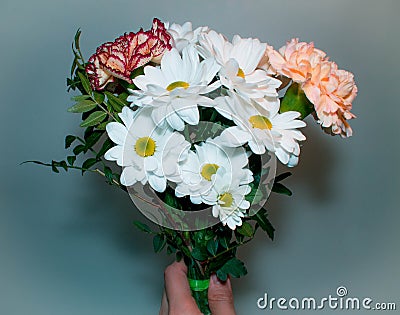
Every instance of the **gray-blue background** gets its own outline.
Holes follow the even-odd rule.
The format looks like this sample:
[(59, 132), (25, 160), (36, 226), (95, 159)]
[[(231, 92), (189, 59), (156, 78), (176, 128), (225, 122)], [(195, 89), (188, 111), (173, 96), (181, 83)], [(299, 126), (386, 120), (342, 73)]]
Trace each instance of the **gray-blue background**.
[[(78, 172), (57, 175), (37, 165), (17, 165), (26, 159), (62, 159), (65, 155), (63, 140), (66, 133), (79, 132), (79, 117), (65, 111), (71, 103), (64, 86), (72, 58), (70, 45), (77, 27), (83, 30), (82, 45), (87, 58), (101, 42), (112, 40), (125, 31), (149, 28), (153, 17), (181, 23), (191, 19), (195, 26), (207, 25), (231, 37), (235, 33), (259, 38), (277, 48), (296, 35), (306, 42), (312, 40), (343, 68), (354, 71), (360, 94), (354, 103), (354, 113), (359, 117), (352, 122), (355, 137), (345, 140), (324, 135), (311, 119), (305, 132), (309, 138), (302, 149), (301, 162), (287, 183), (294, 191), (294, 197), (273, 196), (270, 202), (271, 219), (278, 230), (273, 243), (260, 233), (253, 243), (240, 251), (240, 255), (247, 263), (249, 275), (233, 283), (238, 314), (268, 314), (256, 308), (256, 299), (266, 292), (273, 297), (326, 296), (335, 292), (337, 286), (346, 285), (351, 296), (370, 296), (376, 301), (396, 302), (400, 309), (399, 196), (399, 85), (399, 24), (400, 2), (395, 0), (287, 1), (238, 0), (212, 1), (154, 1), (0, 0), (0, 87), (1, 91), (0, 158), (0, 314), (11, 315), (117, 314), (157, 314), (163, 281), (163, 269), (172, 259), (152, 253), (150, 238), (133, 229), (132, 220), (143, 218), (134, 208), (128, 196), (108, 186), (96, 175), (81, 177)], [(294, 311), (297, 315), (311, 312)], [(268, 313), (281, 314), (281, 310)]]

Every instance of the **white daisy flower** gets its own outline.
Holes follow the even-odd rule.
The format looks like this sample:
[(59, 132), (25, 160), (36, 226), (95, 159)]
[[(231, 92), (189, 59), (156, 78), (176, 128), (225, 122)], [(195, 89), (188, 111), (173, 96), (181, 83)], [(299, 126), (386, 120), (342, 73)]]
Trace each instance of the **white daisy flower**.
[(112, 122), (107, 125), (106, 130), (109, 137), (116, 145), (107, 151), (104, 156), (106, 160), (116, 161), (118, 165), (124, 167), (120, 177), (120, 182), (125, 186), (131, 186), (140, 181), (143, 185), (148, 182), (153, 189), (159, 192), (163, 192), (166, 188), (166, 183), (168, 178), (175, 179), (178, 173), (177, 164), (183, 161), (187, 156), (190, 145), (181, 134), (174, 132), (171, 127), (161, 128), (157, 127), (151, 118), (151, 109), (144, 108), (134, 111), (125, 106), (119, 115), (124, 123)]
[(290, 166), (296, 166), (300, 152), (298, 141), (305, 140), (305, 136), (297, 129), (306, 126), (305, 122), (297, 119), (301, 114), (293, 110), (279, 114), (279, 106), (272, 106), (259, 103), (253, 100), (246, 100), (238, 95), (230, 92), (229, 96), (216, 98), (216, 108), (220, 114), (233, 121), (237, 125), (224, 130), (219, 138), (222, 144), (233, 147), (240, 146), (247, 143), (252, 151), (257, 154), (264, 154), (266, 150), (274, 153), (281, 162)]
[(153, 110), (151, 115), (154, 121), (158, 125), (164, 125), (165, 122), (174, 129), (180, 131), (184, 130), (185, 122), (191, 125), (197, 125), (199, 121), (199, 116), (198, 105), (205, 106), (213, 106), (213, 101), (204, 95), (214, 90), (220, 86), (219, 82), (210, 83), (213, 79), (220, 68), (213, 58), (209, 58), (200, 62), (198, 53), (193, 46), (188, 46), (183, 49), (181, 57), (177, 49), (173, 49), (165, 53), (161, 61), (161, 67), (146, 66), (144, 69), (144, 74), (137, 77), (133, 80), (134, 84), (141, 90), (131, 90), (132, 95), (128, 97), (128, 101), (133, 102), (134, 105), (152, 107)]
[(191, 22), (186, 22), (182, 25), (176, 24), (169, 25), (169, 23), (165, 23), (166, 28), (168, 32), (172, 37), (172, 44), (180, 53), (183, 49), (183, 48), (189, 45), (193, 45), (198, 43), (198, 39), (200, 34), (207, 32), (210, 29), (206, 26), (197, 28), (193, 30)]
[(245, 200), (245, 196), (251, 191), (251, 187), (248, 184), (242, 185), (242, 180), (238, 172), (230, 173), (221, 168), (213, 176), (214, 183), (211, 189), (206, 195), (202, 196), (202, 201), (207, 204), (212, 205), (212, 213), (214, 217), (219, 217), (220, 221), (225, 225), (228, 225), (230, 229), (234, 230), (238, 226), (242, 226), (242, 219), (245, 215), (250, 206), (250, 201)]
[(222, 146), (218, 141), (208, 139), (207, 141), (195, 146), (196, 152), (190, 150), (187, 158), (180, 167), (182, 181), (176, 186), (175, 193), (177, 197), (181, 197), (189, 195), (192, 203), (197, 204), (201, 203), (201, 196), (208, 193), (213, 185), (212, 176), (216, 173), (218, 169), (222, 168), (229, 172), (235, 172), (240, 174), (241, 184), (247, 184), (253, 181), (252, 173), (249, 169), (245, 168), (248, 164), (248, 157), (243, 147), (235, 148)]
[(199, 39), (199, 45), (198, 49), (201, 55), (206, 58), (213, 56), (222, 67), (219, 73), (221, 82), (227, 88), (235, 91), (245, 97), (252, 98), (262, 98), (266, 96), (277, 99), (278, 97), (277, 88), (281, 85), (280, 81), (269, 76), (266, 71), (257, 68), (265, 53), (267, 45), (261, 42), (257, 39), (248, 38), (244, 39), (237, 35), (233, 37), (232, 44), (222, 35), (212, 30), (208, 32), (200, 34)]

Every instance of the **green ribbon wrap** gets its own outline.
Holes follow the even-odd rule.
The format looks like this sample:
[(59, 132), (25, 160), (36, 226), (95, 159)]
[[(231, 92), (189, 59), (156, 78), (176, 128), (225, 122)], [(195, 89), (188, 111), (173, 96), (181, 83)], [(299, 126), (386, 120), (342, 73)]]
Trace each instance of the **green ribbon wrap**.
[(192, 291), (196, 291), (199, 292), (207, 290), (209, 286), (210, 281), (209, 279), (205, 280), (200, 280), (188, 279), (189, 283), (189, 285)]

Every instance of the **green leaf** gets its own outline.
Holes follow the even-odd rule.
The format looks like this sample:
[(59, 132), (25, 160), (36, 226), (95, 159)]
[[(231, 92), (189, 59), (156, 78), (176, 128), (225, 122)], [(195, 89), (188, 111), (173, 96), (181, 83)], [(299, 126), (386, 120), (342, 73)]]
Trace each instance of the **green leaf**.
[(175, 197), (170, 191), (166, 190), (164, 193), (164, 197), (163, 201), (169, 206), (176, 209), (178, 208), (178, 204), (176, 199)]
[(73, 149), (73, 153), (76, 155), (78, 155), (86, 150), (85, 146), (81, 144), (79, 145), (78, 145)]
[[(87, 127), (84, 132), (84, 139), (86, 143), (87, 138), (93, 133), (94, 129), (94, 127), (92, 126), (88, 127)], [(88, 117), (87, 115), (86, 117)]]
[(108, 99), (108, 102), (114, 111), (119, 113), (120, 112), (121, 112), (123, 107), (127, 105), (124, 101), (120, 99), (111, 93), (107, 91), (105, 91), (105, 93)]
[(59, 166), (63, 168), (67, 173), (68, 170), (68, 166), (66, 162), (64, 161), (60, 161), (59, 164)]
[(96, 130), (97, 131), (93, 131), (86, 139), (86, 144), (85, 144), (87, 149), (92, 148), (99, 140), (103, 134), (105, 132)]
[(76, 160), (76, 156), (72, 155), (73, 156), (67, 156), (67, 160), (70, 165), (73, 166), (73, 165)]
[[(75, 70), (78, 66), (78, 64), (79, 64), (77, 59), (76, 56), (75, 56), (71, 66), (70, 72), (70, 76), (72, 77), (75, 71)], [(67, 85), (70, 85), (68, 80), (70, 79), (67, 79)]]
[(170, 255), (176, 252), (176, 249), (173, 247), (169, 245), (168, 247), (167, 245), (167, 254)]
[(220, 245), (227, 249), (228, 248), (230, 243), (230, 238), (232, 237), (227, 238), (229, 237), (221, 237), (223, 238), (219, 239), (219, 243), (222, 244)]
[(78, 29), (74, 37), (74, 44), (76, 49), (79, 50), (80, 50), (80, 45), (79, 43), (80, 39), (81, 31), (82, 30)]
[(261, 185), (254, 185), (252, 182), (250, 193), (245, 196), (245, 199), (251, 203), (251, 204), (255, 204), (260, 202), (264, 197), (266, 194), (266, 188)]
[(98, 92), (94, 92), (93, 95), (96, 102), (96, 103), (100, 105), (101, 104), (102, 104), (105, 98), (105, 95), (102, 93)]
[(82, 165), (82, 174), (87, 170), (89, 169), (99, 161), (95, 159), (97, 158), (90, 158), (86, 160), (85, 160), (83, 164)]
[(207, 248), (208, 252), (214, 256), (215, 256), (218, 250), (218, 241), (213, 239), (210, 239), (207, 243)]
[(96, 156), (96, 158), (100, 158), (101, 157), (112, 147), (113, 147), (113, 143), (108, 137), (104, 142), (101, 148), (98, 152)]
[(96, 108), (97, 104), (91, 100), (82, 100), (77, 103), (69, 108), (68, 109), (67, 111), (69, 112), (76, 113), (81, 113), (90, 111)]
[(142, 67), (139, 67), (135, 69), (131, 72), (131, 76), (130, 74), (131, 79), (133, 79), (137, 76), (139, 75), (143, 75), (144, 73), (144, 66), (140, 66)]
[(58, 173), (59, 173), (59, 170), (57, 168), (58, 164), (57, 162), (53, 160), (51, 164), (52, 170), (53, 172)]
[(110, 167), (106, 166), (104, 166), (103, 170), (108, 183), (110, 184), (114, 184), (113, 183), (114, 176), (112, 171)]
[(217, 271), (216, 274), (219, 280), (220, 279), (222, 281), (226, 281), (228, 277), (228, 274), (220, 269), (220, 270)]
[(195, 243), (195, 246), (200, 246), (205, 245), (205, 231), (203, 230), (199, 230), (194, 232), (193, 231), (192, 237)]
[(238, 278), (247, 274), (247, 270), (243, 262), (236, 258), (232, 258), (223, 265), (217, 272), (217, 276), (220, 280), (224, 281), (228, 280), (227, 279), (228, 274), (232, 276), (233, 277)]
[(301, 88), (299, 84), (293, 83), (287, 90), (282, 100), (281, 99), (280, 111), (281, 113), (289, 111), (298, 111), (301, 115), (301, 119), (303, 119), (307, 116), (314, 111), (314, 107), (312, 103), (308, 99), (304, 92)]
[(183, 258), (183, 255), (181, 251), (177, 251), (176, 254), (176, 261), (180, 262)]
[(292, 175), (292, 173), (290, 172), (286, 172), (281, 174), (277, 176), (276, 176), (274, 181), (277, 182), (279, 182), (283, 180)]
[(72, 135), (67, 135), (65, 139), (65, 149), (69, 148), (73, 142), (77, 139), (77, 137)]
[(273, 185), (272, 190), (273, 192), (290, 196), (292, 195), (292, 193), (287, 187), (280, 183), (275, 182)]
[(105, 121), (96, 126), (96, 129), (101, 130), (106, 130), (106, 126), (109, 122), (110, 121)]
[(94, 129), (94, 127), (92, 126), (88, 127), (87, 127), (84, 132), (84, 139), (86, 143), (87, 138), (93, 133)]
[(94, 126), (98, 124), (103, 121), (106, 117), (107, 115), (105, 112), (101, 111), (97, 111), (92, 113), (80, 124), (81, 127), (85, 127)]
[(207, 259), (208, 257), (207, 253), (204, 248), (197, 247), (193, 248), (193, 249), (191, 254), (193, 258), (199, 261), (203, 261)]
[[(74, 90), (75, 90), (74, 81), (69, 78), (67, 78), (66, 82), (67, 80), (68, 91), (67, 89), (68, 93), (71, 88)], [(71, 75), (72, 77), (72, 74)]]
[(71, 98), (71, 99), (76, 102), (80, 102), (81, 101), (90, 99), (90, 95), (78, 95)]
[(153, 239), (153, 248), (156, 253), (160, 252), (164, 247), (166, 243), (166, 240), (164, 235), (162, 234), (156, 234)]
[(254, 233), (253, 228), (248, 222), (243, 222), (242, 225), (237, 228), (237, 232), (244, 236), (251, 237), (252, 237)]
[(263, 230), (265, 231), (272, 241), (274, 238), (274, 234), (275, 230), (274, 228), (270, 222), (267, 217), (268, 216), (267, 211), (266, 209), (262, 208), (254, 215), (251, 218), (255, 220), (262, 229)]
[(90, 83), (86, 75), (80, 72), (78, 72), (78, 75), (81, 81), (83, 87), (87, 94), (91, 95), (92, 94), (92, 90), (90, 84)]
[(132, 223), (136, 226), (135, 227), (142, 231), (146, 233), (152, 233), (152, 231), (149, 226), (139, 221), (136, 221), (136, 220)]
[(242, 243), (244, 241), (245, 237), (246, 236), (241, 235), (243, 234), (238, 233), (238, 231), (235, 231), (235, 235), (237, 242)]

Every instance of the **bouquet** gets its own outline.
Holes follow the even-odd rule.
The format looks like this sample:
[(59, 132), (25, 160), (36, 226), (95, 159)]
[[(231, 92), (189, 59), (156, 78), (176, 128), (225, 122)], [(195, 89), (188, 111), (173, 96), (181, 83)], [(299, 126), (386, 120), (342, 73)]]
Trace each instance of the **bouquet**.
[(194, 297), (203, 314), (209, 314), (207, 291), (210, 275), (215, 273), (222, 282), (229, 277), (240, 277), (247, 273), (244, 263), (236, 257), (237, 249), (251, 240), (260, 228), (273, 240), (274, 229), (268, 218), (266, 207), (268, 196), (272, 192), (291, 195), (291, 191), (281, 183), (291, 172), (276, 174), (276, 163), (292, 167), (298, 164), (301, 143), (306, 139), (300, 129), (306, 126), (304, 119), (311, 114), (325, 132), (345, 138), (353, 134), (348, 121), (356, 116), (350, 112), (357, 92), (353, 74), (341, 69), (313, 44), (293, 39), (277, 50), (255, 38), (242, 38), (236, 34), (230, 42), (224, 35), (205, 27), (193, 29), (190, 21), (182, 25), (165, 23), (155, 18), (151, 30), (126, 33), (113, 41), (102, 44), (88, 60), (84, 60), (79, 43), (81, 32), (77, 32), (72, 46), (74, 55), (70, 78), (67, 79), (68, 90), (75, 91), (74, 104), (68, 111), (81, 114), (83, 136), (69, 135), (65, 138), (65, 148), (73, 151), (65, 160), (48, 163), (32, 162), (50, 166), (54, 172), (64, 169), (79, 169), (83, 173), (94, 172), (103, 176), (109, 185), (115, 185), (128, 193), (138, 210), (159, 226), (156, 232), (143, 222), (133, 222), (139, 229), (153, 236), (154, 251), (159, 252), (164, 249), (187, 265), (189, 282)]

